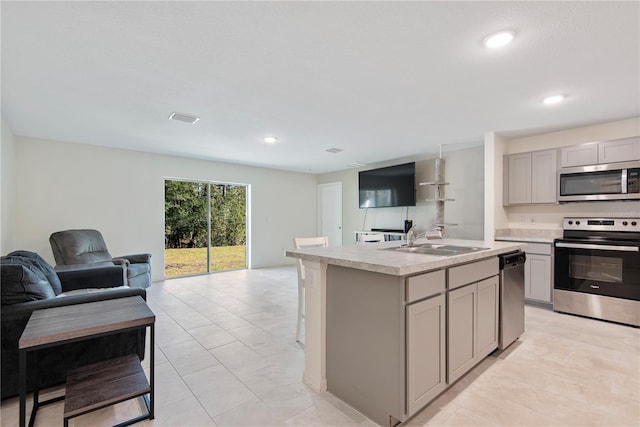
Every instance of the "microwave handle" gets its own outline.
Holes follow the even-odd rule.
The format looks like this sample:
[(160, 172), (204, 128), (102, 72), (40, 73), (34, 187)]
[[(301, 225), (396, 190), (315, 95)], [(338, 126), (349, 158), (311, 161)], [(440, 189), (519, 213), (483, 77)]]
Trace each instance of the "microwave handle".
[(622, 194), (626, 194), (628, 189), (627, 182), (627, 177), (628, 169), (623, 169), (621, 175), (621, 190)]
[(588, 244), (570, 243), (560, 242), (556, 242), (556, 247), (567, 248), (585, 249), (602, 250), (607, 250), (623, 252), (640, 252), (640, 247), (634, 246), (620, 246), (610, 245)]

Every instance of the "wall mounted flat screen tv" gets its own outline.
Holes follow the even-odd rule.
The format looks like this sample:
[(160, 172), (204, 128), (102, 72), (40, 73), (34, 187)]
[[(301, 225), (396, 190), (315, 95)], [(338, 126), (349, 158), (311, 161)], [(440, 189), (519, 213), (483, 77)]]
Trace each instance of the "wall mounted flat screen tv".
[(359, 172), (359, 208), (366, 208), (395, 207), (404, 206), (416, 206), (415, 169), (415, 162)]

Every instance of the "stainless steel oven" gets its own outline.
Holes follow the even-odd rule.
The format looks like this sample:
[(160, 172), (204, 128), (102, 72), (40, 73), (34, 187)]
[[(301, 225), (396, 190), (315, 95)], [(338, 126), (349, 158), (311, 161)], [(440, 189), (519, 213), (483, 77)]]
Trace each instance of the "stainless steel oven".
[(639, 326), (640, 326), (640, 218), (564, 218), (563, 238), (555, 240), (554, 289), (553, 304), (554, 310)]
[(640, 199), (640, 161), (625, 162), (565, 168), (560, 169), (559, 174), (558, 202), (583, 201), (612, 200), (629, 200)]

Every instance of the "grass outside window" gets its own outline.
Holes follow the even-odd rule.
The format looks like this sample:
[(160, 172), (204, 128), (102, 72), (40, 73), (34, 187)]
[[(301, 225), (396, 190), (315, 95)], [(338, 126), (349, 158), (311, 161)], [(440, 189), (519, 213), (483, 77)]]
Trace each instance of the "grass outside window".
[[(183, 276), (207, 273), (207, 247), (203, 248), (193, 248), (165, 249), (165, 278)], [(238, 246), (229, 246), (211, 247), (211, 271), (217, 271), (246, 268), (246, 245), (240, 245)]]

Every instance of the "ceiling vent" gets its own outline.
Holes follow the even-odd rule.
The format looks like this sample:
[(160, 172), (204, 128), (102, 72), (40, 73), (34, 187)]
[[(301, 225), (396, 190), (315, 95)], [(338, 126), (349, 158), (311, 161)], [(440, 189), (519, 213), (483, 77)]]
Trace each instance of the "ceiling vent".
[(195, 124), (201, 118), (181, 113), (173, 112), (169, 117), (169, 119), (180, 121), (192, 124)]
[(338, 153), (343, 151), (343, 149), (335, 148), (328, 148), (324, 151), (331, 153)]

